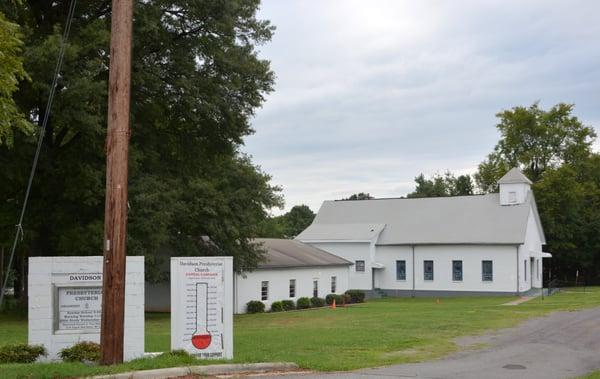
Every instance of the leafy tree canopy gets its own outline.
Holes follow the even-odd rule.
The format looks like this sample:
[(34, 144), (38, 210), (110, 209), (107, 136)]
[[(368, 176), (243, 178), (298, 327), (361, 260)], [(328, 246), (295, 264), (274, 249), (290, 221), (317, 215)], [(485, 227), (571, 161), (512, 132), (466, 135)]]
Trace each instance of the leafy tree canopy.
[(293, 238), (299, 234), (311, 224), (316, 214), (306, 205), (296, 205), (289, 211), (283, 215), (270, 218), (263, 224), (259, 237), (284, 238)]
[(591, 151), (596, 135), (592, 127), (584, 126), (573, 114), (574, 105), (561, 103), (548, 110), (541, 110), (537, 102), (528, 107), (517, 107), (498, 113), (499, 123), (497, 127), (501, 134), (500, 140), (491, 154), (480, 164), (475, 178), (480, 188), (485, 192), (497, 192), (497, 182), (511, 167), (520, 167), (534, 183), (533, 188), (548, 244), (546, 250), (553, 254), (552, 265), (555, 275), (562, 279), (573, 279), (577, 270), (586, 274), (588, 280), (600, 281), (600, 170), (600, 157)]
[[(259, 0), (225, 1), (150, 0), (135, 2), (132, 77), (129, 220), (128, 225), (128, 254), (146, 255), (148, 263), (154, 262), (154, 254), (162, 246), (170, 246), (177, 255), (196, 254), (224, 254), (234, 256), (236, 269), (252, 269), (261, 258), (261, 251), (250, 242), (270, 208), (282, 205), (280, 189), (268, 183), (270, 178), (239, 151), (244, 137), (252, 133), (250, 119), (272, 89), (274, 78), (268, 62), (257, 57), (256, 46), (270, 41), (274, 29), (268, 21), (256, 18)], [(24, 226), (23, 252), (32, 255), (101, 255), (104, 204), (106, 113), (110, 26), (110, 0), (78, 2), (55, 99), (43, 145)], [(20, 24), (23, 34), (24, 68), (32, 81), (22, 81), (12, 97), (19, 111), (39, 127), (47, 99), (69, 0), (29, 0), (19, 4), (0, 3), (0, 9), (12, 23)], [(5, 245), (14, 231), (14, 222), (24, 193), (38, 130), (32, 134), (15, 133), (13, 148), (0, 147), (0, 194), (0, 240)], [(200, 242), (204, 236), (210, 237), (210, 244)]]
[(415, 178), (416, 188), (412, 193), (407, 194), (407, 198), (437, 197), (454, 196), (462, 196), (474, 194), (474, 187), (472, 179), (469, 175), (462, 175), (455, 177), (452, 173), (447, 171), (444, 175), (435, 174), (429, 180), (422, 174), (421, 174)]
[(553, 253), (552, 264), (560, 280), (573, 280), (577, 271), (588, 281), (600, 282), (600, 154), (591, 154), (575, 163), (565, 163), (559, 167), (547, 169), (540, 180), (533, 185), (548, 244), (546, 250)]
[(347, 198), (340, 199), (343, 200), (368, 200), (373, 199), (375, 198), (368, 193), (361, 192), (359, 193), (353, 194)]
[(478, 172), (475, 176), (478, 186), (485, 192), (495, 192), (497, 188), (497, 182), (511, 167), (521, 167), (530, 180), (536, 182), (541, 179), (542, 175), (546, 169), (558, 167), (564, 163), (574, 163), (589, 156), (593, 142), (596, 136), (593, 128), (582, 124), (577, 117), (572, 115), (574, 105), (561, 103), (554, 106), (548, 110), (542, 110), (537, 102), (528, 107), (519, 106), (501, 112), (496, 115), (499, 120), (497, 127), (501, 135), (500, 139), (493, 151), (479, 166)]
[(288, 236), (296, 236), (305, 229), (311, 224), (315, 217), (315, 213), (306, 205), (296, 205), (285, 215), (286, 219), (287, 229), (286, 231)]
[(17, 129), (23, 132), (31, 132), (32, 126), (18, 109), (12, 96), (17, 89), (19, 81), (28, 78), (23, 67), (22, 49), (23, 43), (21, 40), (22, 36), (18, 25), (7, 20), (3, 13), (0, 11), (0, 145), (12, 146), (13, 142), (13, 131)]

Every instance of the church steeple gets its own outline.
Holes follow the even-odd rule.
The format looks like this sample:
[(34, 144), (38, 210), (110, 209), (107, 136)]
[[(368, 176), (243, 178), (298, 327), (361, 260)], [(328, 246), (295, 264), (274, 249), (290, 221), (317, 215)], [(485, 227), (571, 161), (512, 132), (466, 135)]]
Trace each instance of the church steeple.
[(530, 191), (532, 182), (516, 167), (506, 173), (498, 182), (500, 193), (500, 205), (515, 205), (524, 203), (527, 197), (528, 192)]

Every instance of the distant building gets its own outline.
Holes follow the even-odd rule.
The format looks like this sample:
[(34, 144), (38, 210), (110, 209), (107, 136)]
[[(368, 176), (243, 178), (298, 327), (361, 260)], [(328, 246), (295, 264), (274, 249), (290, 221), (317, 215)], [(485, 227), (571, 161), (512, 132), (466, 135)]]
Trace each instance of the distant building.
[(499, 193), (483, 195), (429, 198), (360, 200), (354, 201), (325, 201), (312, 224), (299, 235), (296, 239), (353, 262), (348, 278), (349, 288), (364, 290), (373, 294), (397, 295), (502, 294), (522, 293), (542, 286), (543, 258), (552, 256), (542, 251), (542, 246), (546, 243), (530, 181), (515, 167), (499, 180)]
[[(283, 300), (296, 300), (301, 297), (324, 297), (330, 293), (343, 294), (348, 288), (348, 281), (351, 262), (345, 259), (299, 241), (282, 239), (256, 239), (255, 242), (261, 243), (266, 251), (265, 261), (259, 264), (254, 271), (234, 275), (234, 313), (245, 313), (247, 302), (253, 300), (263, 301), (268, 311), (272, 302)], [(146, 311), (168, 312), (170, 308), (170, 290), (169, 283), (162, 283), (156, 284), (146, 283)]]
[(234, 282), (234, 308), (236, 313), (245, 313), (247, 301), (258, 300), (265, 302), (267, 311), (273, 301), (288, 300), (296, 300), (301, 297), (324, 297), (330, 293), (343, 294), (348, 288), (348, 281), (351, 262), (345, 259), (299, 241), (282, 239), (257, 239), (256, 242), (262, 243), (267, 252), (265, 262), (258, 265), (256, 270), (236, 276)]
[[(266, 249), (266, 260), (253, 271), (234, 275), (234, 312), (245, 313), (247, 301), (256, 300), (264, 302), (268, 311), (273, 301), (296, 300), (301, 297), (323, 297), (331, 293), (341, 294), (349, 289), (360, 289), (372, 296), (427, 296), (493, 294), (520, 294), (542, 286), (543, 258), (552, 256), (542, 251), (542, 246), (546, 243), (530, 182), (516, 167), (499, 180), (499, 193), (483, 195), (428, 198), (325, 201), (312, 224), (293, 240), (277, 239), (257, 239)], [(146, 311), (169, 311), (169, 283), (155, 285), (146, 283)]]

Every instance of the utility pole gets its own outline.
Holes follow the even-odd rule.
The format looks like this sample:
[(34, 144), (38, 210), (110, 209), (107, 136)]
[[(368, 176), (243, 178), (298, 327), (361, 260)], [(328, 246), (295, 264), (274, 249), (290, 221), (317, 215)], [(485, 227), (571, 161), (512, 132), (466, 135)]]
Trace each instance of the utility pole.
[(108, 121), (106, 147), (107, 158), (106, 177), (106, 191), (104, 237), (103, 284), (101, 330), (101, 364), (106, 365), (123, 363), (125, 291), (127, 203), (128, 189), (128, 150), (129, 144), (131, 56), (132, 34), (133, 0), (112, 0), (112, 7), (108, 107)]

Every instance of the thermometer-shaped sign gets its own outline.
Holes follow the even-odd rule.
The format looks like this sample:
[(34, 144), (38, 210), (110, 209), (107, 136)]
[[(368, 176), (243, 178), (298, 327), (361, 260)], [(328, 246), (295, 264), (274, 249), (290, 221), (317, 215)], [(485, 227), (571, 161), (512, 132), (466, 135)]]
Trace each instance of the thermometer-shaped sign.
[(193, 334), (191, 340), (194, 347), (200, 350), (206, 349), (211, 344), (212, 338), (207, 328), (208, 318), (208, 283), (196, 283), (196, 329)]

